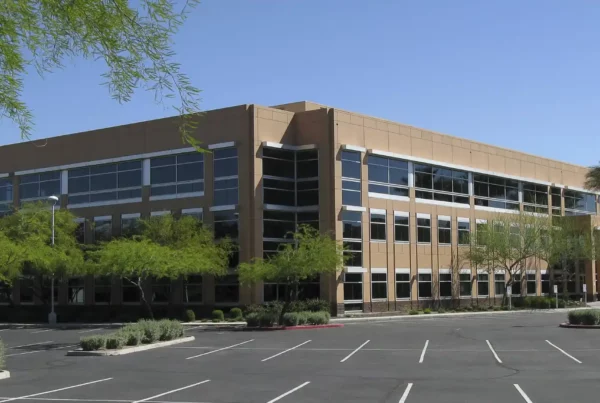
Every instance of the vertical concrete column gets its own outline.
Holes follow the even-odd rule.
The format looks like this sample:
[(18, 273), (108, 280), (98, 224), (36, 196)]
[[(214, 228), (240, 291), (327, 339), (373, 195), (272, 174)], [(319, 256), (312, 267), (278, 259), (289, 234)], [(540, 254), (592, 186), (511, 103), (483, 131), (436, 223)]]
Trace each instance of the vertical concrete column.
[(68, 186), (68, 170), (62, 170), (61, 173), (61, 195), (68, 195), (69, 191)]
[(588, 302), (597, 300), (597, 284), (596, 279), (597, 269), (597, 265), (595, 260), (586, 261), (585, 274), (585, 278), (587, 289), (587, 298)]
[(469, 196), (474, 196), (474, 177), (472, 172), (468, 172), (468, 190)]

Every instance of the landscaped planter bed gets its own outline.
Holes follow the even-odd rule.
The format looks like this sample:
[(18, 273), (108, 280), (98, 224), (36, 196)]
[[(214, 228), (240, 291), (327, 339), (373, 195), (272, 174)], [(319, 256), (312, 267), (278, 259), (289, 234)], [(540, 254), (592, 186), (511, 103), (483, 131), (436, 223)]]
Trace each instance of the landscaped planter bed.
[(600, 309), (586, 309), (584, 310), (576, 310), (569, 312), (568, 317), (568, 322), (560, 324), (559, 326), (565, 328), (588, 329), (600, 329)]
[(240, 330), (247, 331), (266, 331), (289, 330), (309, 330), (313, 329), (334, 328), (340, 328), (345, 326), (342, 324), (325, 324), (321, 325), (310, 325), (288, 326), (284, 326), (262, 327), (245, 327)]
[(152, 349), (164, 347), (187, 342), (195, 340), (195, 337), (191, 336), (177, 339), (149, 344), (126, 347), (119, 349), (89, 351), (87, 351), (80, 349), (66, 352), (68, 356), (111, 356), (124, 355), (132, 353), (144, 351)]

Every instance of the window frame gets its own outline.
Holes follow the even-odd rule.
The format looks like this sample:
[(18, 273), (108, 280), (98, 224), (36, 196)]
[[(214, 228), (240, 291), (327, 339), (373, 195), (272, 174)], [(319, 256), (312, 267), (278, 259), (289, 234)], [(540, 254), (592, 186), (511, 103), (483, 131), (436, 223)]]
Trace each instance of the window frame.
[[(412, 290), (411, 277), (410, 273), (410, 269), (395, 269), (395, 296), (397, 301), (404, 301), (411, 300)], [(398, 292), (398, 284), (408, 284), (408, 297), (399, 297)], [(399, 276), (407, 276), (407, 279), (403, 279), (399, 280)]]
[[(402, 212), (394, 211), (394, 243), (401, 244), (410, 244), (410, 216), (408, 212)], [(398, 233), (398, 229), (405, 229), (406, 233), (406, 239), (399, 239)], [(403, 222), (406, 221), (406, 223)]]
[[(127, 160), (127, 161), (103, 164), (92, 165), (79, 168), (69, 169), (67, 174), (68, 186), (68, 205), (76, 206), (84, 204), (95, 203), (110, 204), (117, 201), (142, 199), (143, 177), (143, 160)], [(114, 187), (98, 190), (92, 190), (92, 183), (95, 178), (104, 177), (110, 177), (114, 177), (115, 185)], [(120, 174), (131, 173), (137, 173), (139, 174), (139, 186), (128, 186), (120, 187), (119, 182)], [(82, 180), (87, 177), (88, 191), (73, 192), (71, 184), (71, 180)], [(93, 173), (92, 169), (114, 166), (114, 171), (98, 172)], [(110, 197), (102, 200), (92, 200), (93, 196), (105, 194), (109, 195), (114, 193), (114, 198)], [(120, 198), (120, 192), (133, 192), (138, 191), (139, 195), (133, 196), (127, 195)], [(126, 164), (139, 163), (139, 168), (128, 168)], [(86, 169), (87, 173), (82, 173)], [(118, 169), (123, 166), (122, 170)]]
[[(473, 276), (471, 270), (467, 269), (461, 269), (459, 273), (458, 286), (459, 284), (459, 298), (465, 299), (472, 298), (473, 294)], [(463, 293), (463, 285), (467, 284), (469, 293)], [(468, 276), (468, 280), (467, 278), (466, 281), (464, 276)]]
[[(477, 296), (478, 298), (482, 298), (482, 297), (486, 298), (490, 296), (489, 279), (489, 273), (485, 272), (478, 272), (477, 275), (476, 279), (477, 283)], [(485, 284), (487, 289), (487, 293), (485, 293), (485, 294), (481, 292), (481, 288), (480, 286), (481, 284)], [(481, 280), (481, 276), (485, 276), (485, 280)]]
[[(81, 276), (74, 276), (67, 279), (67, 305), (84, 305), (86, 302), (86, 295), (85, 277)], [(78, 289), (77, 295), (80, 291), (82, 294), (81, 301), (72, 302), (71, 297), (72, 296), (71, 289)], [(72, 285), (72, 281), (77, 281), (80, 283), (76, 285)]]
[[(367, 154), (368, 178), (368, 189), (369, 193), (373, 193), (382, 194), (394, 197), (402, 197), (407, 198), (411, 195), (409, 194), (410, 180), (410, 162), (405, 160), (377, 155)], [(387, 181), (376, 180), (372, 178), (372, 172), (374, 173), (376, 168), (386, 171)], [(400, 183), (393, 183), (392, 177), (394, 177), (393, 173), (400, 173), (405, 174), (406, 184)], [(382, 190), (386, 188), (386, 192), (377, 191)]]
[[(362, 156), (360, 152), (343, 150), (341, 152), (340, 159), (342, 167), (342, 175), (341, 179), (342, 183), (342, 205), (355, 206), (362, 206), (362, 185), (361, 181), (362, 173)], [(348, 169), (345, 169), (345, 165), (349, 164), (358, 164), (358, 178), (354, 176), (349, 175)], [(350, 202), (349, 198), (353, 198), (355, 197), (354, 193), (358, 193), (358, 202)], [(352, 156), (357, 156), (359, 160), (348, 158)], [(345, 197), (346, 194), (349, 197)]]
[[(458, 238), (457, 241), (459, 246), (469, 246), (471, 243), (471, 223), (469, 218), (458, 217), (457, 222), (457, 234)], [(463, 242), (465, 235), (466, 232), (466, 243)], [(463, 227), (466, 223), (466, 229)]]
[[(415, 198), (421, 200), (432, 200), (440, 202), (445, 202), (454, 203), (462, 205), (470, 205), (469, 182), (469, 172), (467, 171), (421, 163), (413, 163)], [(451, 190), (436, 189), (437, 180), (450, 180)], [(423, 186), (418, 182), (424, 182), (431, 182), (430, 187)], [(458, 189), (461, 182), (464, 189)], [(429, 193), (432, 197), (423, 197)]]
[[(432, 241), (431, 215), (418, 213), (417, 216), (417, 244), (424, 245), (430, 245)], [(420, 241), (421, 235), (421, 229), (428, 231), (428, 235), (429, 241)], [(424, 221), (419, 220), (428, 220), (428, 225), (423, 225)]]
[[(536, 296), (537, 294), (537, 276), (535, 271), (533, 272), (527, 271), (526, 274), (525, 278), (526, 286), (526, 295), (529, 296)], [(534, 286), (534, 292), (530, 294), (530, 290), (529, 287), (532, 282)], [(530, 276), (534, 276), (532, 280)]]
[[(53, 195), (56, 196), (60, 196), (62, 188), (62, 175), (60, 170), (51, 171), (45, 172), (28, 174), (19, 176), (19, 204), (22, 204), (24, 202), (30, 202), (40, 200), (44, 200)], [(33, 183), (37, 183), (37, 196), (34, 197), (22, 198), (23, 192), (21, 187), (33, 184)], [(55, 193), (41, 195), (42, 184), (45, 183), (54, 182), (56, 181), (58, 182), (58, 186)], [(54, 174), (54, 173), (58, 174), (58, 178), (46, 179), (42, 179), (42, 175)], [(38, 176), (36, 181), (23, 182), (24, 178), (35, 177), (33, 176)], [(14, 193), (14, 187), (13, 190)]]
[[(438, 273), (439, 295), (439, 299), (452, 299), (454, 296), (452, 273), (451, 269), (439, 269)], [(449, 291), (450, 295), (442, 295), (446, 293), (445, 288), (449, 287)], [(447, 287), (443, 287), (443, 285), (446, 286)]]
[[(418, 300), (431, 300), (433, 297), (433, 275), (431, 270), (429, 269), (426, 271), (422, 270), (418, 271), (417, 278), (417, 282)], [(429, 296), (424, 296), (426, 297), (421, 296), (421, 283), (425, 284), (429, 284), (428, 291)], [(421, 280), (421, 275), (425, 276), (429, 276), (429, 280)]]
[[(375, 302), (386, 301), (388, 300), (388, 275), (386, 269), (381, 270), (375, 269), (371, 269), (371, 300)], [(380, 285), (384, 283), (385, 296), (381, 297), (375, 297), (375, 285)], [(375, 276), (379, 277), (383, 276), (384, 280), (381, 280), (381, 278), (375, 279)], [(381, 288), (380, 286), (376, 288)]]
[[(452, 218), (448, 216), (438, 216), (438, 245), (446, 247), (452, 245), (453, 235)], [(443, 234), (449, 238), (449, 242), (441, 242), (442, 236)], [(442, 227), (442, 223), (448, 223), (443, 225)], [(447, 227), (444, 225), (448, 225)]]
[[(363, 267), (364, 260), (362, 244), (363, 230), (362, 217), (362, 212), (349, 211), (345, 210), (342, 213), (342, 240), (344, 248), (343, 253), (344, 256), (349, 255), (353, 256), (356, 255), (360, 255), (360, 266), (356, 266), (345, 261), (344, 264), (347, 267)], [(350, 223), (359, 224), (360, 228), (360, 232), (361, 238), (346, 237), (344, 233), (344, 229), (345, 223)], [(355, 247), (350, 249), (345, 248), (351, 245)], [(358, 218), (361, 220), (356, 220)]]
[[(165, 156), (156, 157), (150, 159), (150, 198), (155, 199), (166, 198), (170, 196), (187, 195), (193, 195), (197, 194), (199, 196), (204, 194), (205, 186), (205, 159), (203, 154), (196, 151), (192, 152)], [(201, 164), (202, 168), (200, 177), (195, 179), (183, 180), (179, 180), (179, 168), (188, 166), (194, 164)], [(168, 167), (174, 167), (175, 173), (175, 180), (170, 182), (152, 184), (153, 173)], [(189, 192), (179, 191), (179, 185), (194, 185), (196, 184), (201, 184), (202, 190), (188, 191)], [(171, 158), (170, 157), (174, 158), (174, 163), (154, 166), (152, 166), (152, 162), (161, 159)], [(167, 188), (165, 187), (174, 187), (175, 193), (167, 193), (153, 194), (153, 189)], [(179, 162), (180, 158), (190, 155), (197, 155), (202, 158), (196, 161), (190, 161)]]
[[(239, 152), (236, 146), (232, 147), (220, 148), (213, 150), (213, 206), (224, 206), (233, 205), (237, 206), (239, 203)], [(237, 169), (235, 175), (216, 175), (216, 166), (219, 161), (231, 160), (231, 164), (234, 159)], [(222, 203), (217, 196), (218, 192), (228, 192), (235, 190), (236, 194), (236, 198), (234, 203), (229, 201)], [(218, 183), (222, 183), (224, 184), (228, 181), (235, 181), (235, 186), (227, 185), (231, 187), (218, 188)], [(220, 153), (225, 153), (231, 150), (235, 150), (235, 156), (226, 155), (222, 157), (218, 157)]]
[[(519, 181), (509, 178), (499, 176), (473, 173), (473, 193), (475, 206), (479, 206), (514, 211), (519, 211), (521, 203), (519, 195), (520, 191)], [(503, 189), (503, 198), (492, 194), (491, 188)], [(478, 191), (484, 187), (486, 188), (486, 195), (478, 194)], [(510, 198), (508, 195), (516, 191), (516, 199)], [(513, 208), (507, 208), (510, 204)]]
[[(364, 272), (344, 272), (343, 284), (344, 284), (343, 300), (344, 304), (358, 304), (356, 303), (364, 304)], [(361, 299), (346, 299), (346, 284), (360, 284), (360, 289)], [(360, 276), (360, 281), (348, 281), (348, 275), (355, 275)]]
[[(376, 243), (385, 243), (387, 240), (387, 212), (384, 210), (377, 210), (371, 209), (369, 217), (370, 217), (370, 241)], [(374, 238), (374, 234), (380, 235), (379, 233), (383, 231), (383, 238)], [(378, 220), (383, 219), (383, 222), (379, 221), (374, 221), (374, 218)]]

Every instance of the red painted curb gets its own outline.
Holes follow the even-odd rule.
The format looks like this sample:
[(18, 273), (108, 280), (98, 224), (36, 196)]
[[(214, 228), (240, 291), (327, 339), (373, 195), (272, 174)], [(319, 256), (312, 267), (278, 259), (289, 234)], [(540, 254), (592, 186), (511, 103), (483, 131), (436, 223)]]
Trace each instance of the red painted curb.
[(584, 329), (600, 329), (600, 325), (574, 325), (567, 323), (563, 323), (558, 326), (564, 328)]
[(248, 327), (241, 329), (244, 331), (269, 331), (292, 330), (309, 330), (313, 329), (334, 328), (340, 328), (344, 327), (344, 324), (329, 324), (325, 325), (312, 325), (298, 326), (294, 326), (262, 327)]

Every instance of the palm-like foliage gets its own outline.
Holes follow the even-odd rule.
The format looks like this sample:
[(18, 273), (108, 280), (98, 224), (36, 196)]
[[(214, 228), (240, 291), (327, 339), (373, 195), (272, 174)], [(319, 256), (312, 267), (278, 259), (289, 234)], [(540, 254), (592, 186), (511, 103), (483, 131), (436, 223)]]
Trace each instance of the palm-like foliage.
[(586, 176), (586, 181), (585, 185), (587, 189), (593, 190), (600, 191), (600, 165), (596, 165), (596, 166), (591, 167)]

